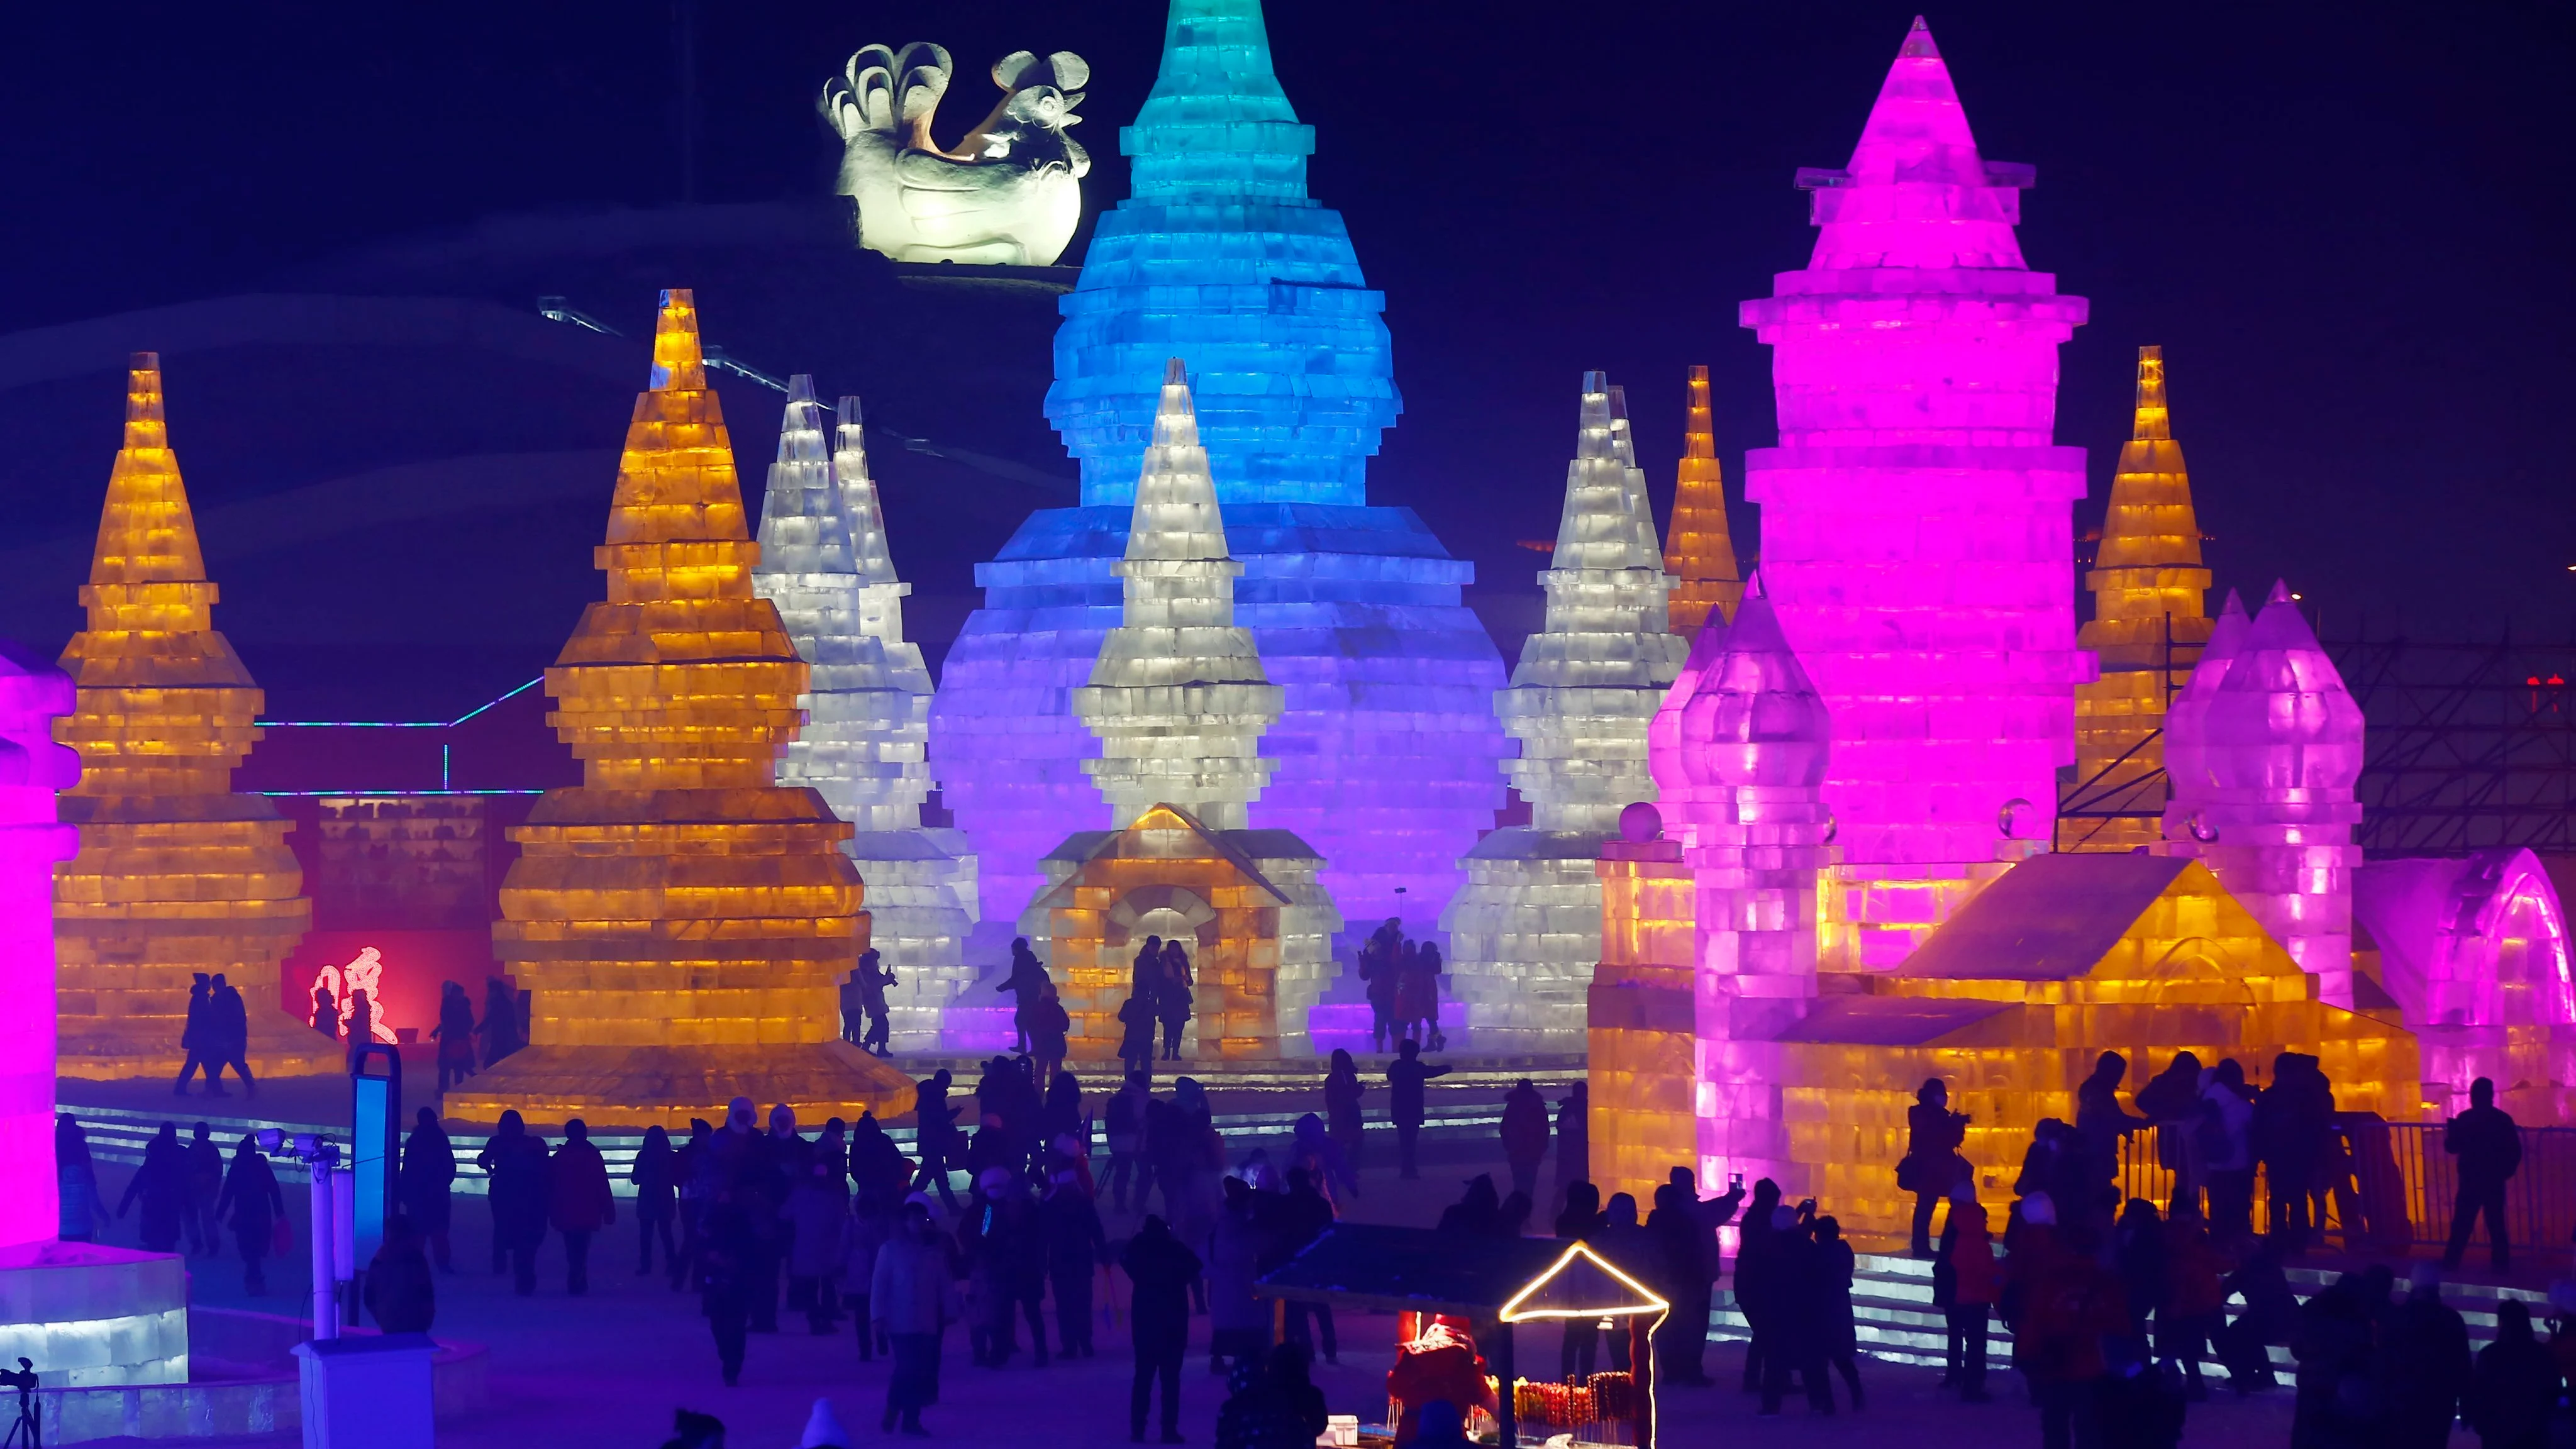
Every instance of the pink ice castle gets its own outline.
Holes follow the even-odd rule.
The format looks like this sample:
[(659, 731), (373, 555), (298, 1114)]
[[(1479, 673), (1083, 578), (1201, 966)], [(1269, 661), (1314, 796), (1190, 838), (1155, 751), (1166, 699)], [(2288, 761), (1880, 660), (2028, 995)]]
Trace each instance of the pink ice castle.
[(2073, 763), (2073, 690), (2097, 671), (2075, 639), (2072, 504), (2085, 493), (2083, 449), (2053, 442), (2059, 347), (2086, 318), (2086, 302), (2056, 293), (2053, 275), (2027, 269), (2013, 228), (2032, 168), (1982, 161), (1944, 62), (1919, 17), (1884, 83), (1847, 169), (1801, 169), (1820, 234), (1807, 269), (1777, 275), (1774, 296), (1744, 303), (1741, 321), (1772, 347), (1780, 445), (1749, 453), (1746, 496), (1762, 506), (1762, 567), (1784, 634), (1822, 693), (1835, 729), (1824, 793), (1843, 863), (1827, 914), (1827, 957), (1845, 969), (1889, 969), (2000, 864), (2039, 849), (2052, 832), (2057, 767)]

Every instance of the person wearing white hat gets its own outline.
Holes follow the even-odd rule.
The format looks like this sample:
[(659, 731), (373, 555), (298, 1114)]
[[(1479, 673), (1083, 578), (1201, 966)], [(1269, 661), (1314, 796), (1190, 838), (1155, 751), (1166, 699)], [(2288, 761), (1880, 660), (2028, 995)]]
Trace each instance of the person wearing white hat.
[(797, 1449), (851, 1449), (851, 1441), (841, 1425), (828, 1398), (816, 1398)]

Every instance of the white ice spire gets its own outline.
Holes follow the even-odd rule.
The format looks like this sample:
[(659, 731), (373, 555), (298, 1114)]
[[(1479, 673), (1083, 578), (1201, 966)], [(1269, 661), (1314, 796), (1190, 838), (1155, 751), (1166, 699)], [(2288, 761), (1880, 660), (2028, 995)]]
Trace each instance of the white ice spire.
[(1269, 781), (1272, 765), (1257, 755), (1257, 741), (1282, 712), (1282, 690), (1268, 682), (1250, 631), (1235, 624), (1233, 586), (1242, 569), (1231, 557), (1182, 362), (1175, 357), (1168, 365), (1151, 442), (1144, 454), (1125, 555), (1113, 568), (1123, 582), (1123, 622), (1105, 638), (1087, 686), (1074, 691), (1075, 712), (1104, 745), (1102, 757), (1083, 762), (1123, 827), (1157, 802), (1181, 806), (1213, 829), (1245, 829), (1248, 804)]

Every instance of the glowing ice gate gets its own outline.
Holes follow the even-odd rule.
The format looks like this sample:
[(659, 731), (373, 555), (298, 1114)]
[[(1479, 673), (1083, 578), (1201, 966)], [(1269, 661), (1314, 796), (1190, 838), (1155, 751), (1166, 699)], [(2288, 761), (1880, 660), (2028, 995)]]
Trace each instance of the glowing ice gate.
[(1460, 863), (1469, 877), (1440, 920), (1452, 936), (1450, 979), (1482, 1045), (1578, 1051), (1585, 1031), (1585, 995), (1601, 952), (1601, 883), (1593, 865), (1625, 804), (1657, 797), (1647, 763), (1648, 724), (1683, 663), (1685, 643), (1669, 629), (1670, 577), (1665, 573), (1642, 470), (1636, 465), (1622, 393), (1594, 371), (1584, 375), (1577, 454), (1570, 464), (1552, 567), (1538, 574), (1547, 596), (1545, 628), (1526, 641), (1509, 687), (1495, 694), (1494, 710), (1522, 750), (1503, 770), (1533, 809), (1533, 824), (1495, 830)]
[(1774, 296), (1745, 302), (1741, 319), (1772, 347), (1780, 446), (1748, 453), (1747, 497), (1762, 506), (1762, 568), (1785, 633), (1831, 710), (1837, 736), (1823, 794), (1838, 823), (1843, 917), (1855, 928), (1826, 948), (1843, 965), (1883, 970), (1901, 960), (2003, 854), (2020, 854), (2048, 836), (2058, 766), (2073, 764), (2073, 691), (2096, 671), (2074, 638), (2071, 502), (2084, 493), (2083, 449), (2052, 444), (2058, 347), (2086, 317), (2084, 300), (2056, 294), (2053, 275), (2027, 271), (2014, 230), (2030, 168), (1982, 161), (1937, 48), (1918, 20), (1890, 70), (1847, 169), (1801, 171), (1820, 233), (1808, 268), (1777, 275)]
[(1251, 812), (1254, 826), (1293, 831), (1326, 858), (1325, 882), (1353, 920), (1408, 913), (1417, 932), (1460, 880), (1458, 865), (1503, 800), (1494, 762), (1510, 753), (1489, 704), (1504, 679), (1499, 654), (1459, 596), (1473, 566), (1450, 557), (1408, 509), (1365, 507), (1365, 463), (1399, 409), (1380, 294), (1367, 289), (1339, 215), (1305, 195), (1304, 164), (1314, 145), (1274, 79), (1258, 0), (1174, 0), (1157, 87), (1120, 144), (1133, 161), (1133, 195), (1099, 220), (1077, 289), (1063, 299), (1048, 412), (1084, 473), (1083, 507), (1037, 511), (977, 578), (986, 598), (951, 647), (931, 716), (931, 760), (949, 806), (977, 849), (988, 924), (1014, 920), (1043, 883), (1038, 861), (1072, 830), (1108, 828), (1112, 814), (1082, 768), (1100, 746), (1072, 715), (1070, 692), (1085, 685), (1105, 634), (1120, 621), (1119, 556), (1168, 357), (1188, 359), (1200, 432), (1224, 506), (1228, 551), (1240, 565), (1235, 620), (1252, 631), (1284, 710), (1259, 747), (1275, 773)]
[(775, 779), (782, 786), (812, 786), (855, 832), (842, 848), (858, 864), (870, 918), (870, 942), (897, 979), (888, 991), (889, 1045), (902, 1051), (937, 1047), (944, 1012), (974, 981), (961, 952), (977, 911), (975, 860), (960, 830), (922, 828), (919, 810), (930, 788), (925, 752), (932, 686), (920, 648), (904, 636), (902, 600), (912, 587), (897, 578), (864, 445), (858, 398), (843, 398), (830, 445), (810, 376), (792, 377), (775, 461), (770, 469), (759, 533), (761, 560), (752, 571), (752, 590), (775, 605), (789, 637), (811, 668), (806, 724), (777, 760)]

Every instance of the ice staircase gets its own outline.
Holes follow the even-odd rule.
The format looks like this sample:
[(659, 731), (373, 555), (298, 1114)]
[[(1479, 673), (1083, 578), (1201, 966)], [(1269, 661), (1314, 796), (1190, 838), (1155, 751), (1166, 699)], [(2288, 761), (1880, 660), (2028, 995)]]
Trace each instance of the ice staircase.
[[(1853, 1298), (1860, 1353), (1888, 1362), (1942, 1366), (1947, 1342), (1944, 1315), (1933, 1303), (1932, 1263), (1905, 1256), (1865, 1253), (1857, 1256)], [(2448, 1280), (2443, 1287), (2444, 1301), (2463, 1314), (2474, 1348), (2494, 1340), (2499, 1302), (2509, 1296), (2533, 1305), (2535, 1319), (2546, 1315), (2546, 1294), (2536, 1290)], [(1732, 1298), (1732, 1264), (1712, 1311), (1712, 1338), (1739, 1341), (1749, 1338), (1749, 1326)], [(2326, 1286), (2335, 1271), (2293, 1267), (2286, 1272), (2292, 1287), (2303, 1299)], [(1989, 1363), (1998, 1368), (2009, 1363), (2011, 1334), (1998, 1320), (1989, 1325)], [(2274, 1346), (2270, 1353), (2276, 1368), (2286, 1373), (2295, 1365), (2286, 1348)], [(2210, 1369), (2223, 1379), (2225, 1372), (2208, 1359)]]

